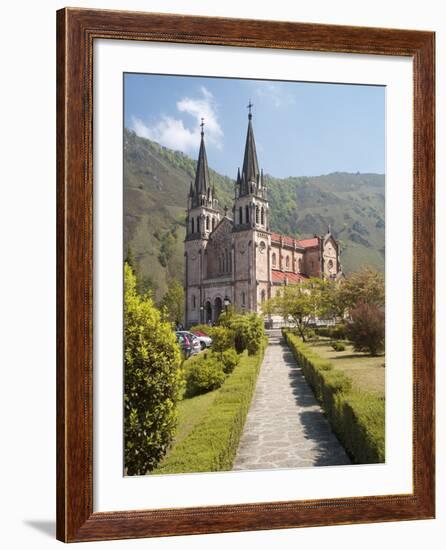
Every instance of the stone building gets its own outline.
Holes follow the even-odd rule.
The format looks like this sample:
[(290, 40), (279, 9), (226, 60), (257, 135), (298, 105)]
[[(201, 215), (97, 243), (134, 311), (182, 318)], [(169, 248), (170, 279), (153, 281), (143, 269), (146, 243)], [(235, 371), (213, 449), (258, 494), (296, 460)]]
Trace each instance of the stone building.
[(338, 244), (329, 231), (324, 235), (300, 240), (270, 231), (270, 210), (263, 173), (259, 168), (252, 123), (252, 114), (250, 105), (245, 149), (242, 170), (238, 169), (232, 212), (222, 211), (215, 195), (215, 189), (210, 180), (204, 139), (203, 122), (201, 126), (201, 141), (195, 179), (190, 188), (187, 209), (187, 231), (185, 241), (185, 320), (187, 326), (202, 322), (215, 322), (223, 308), (231, 304), (239, 312), (261, 312), (262, 301), (274, 296), (282, 285), (297, 284), (309, 277), (322, 277), (337, 278), (341, 272)]

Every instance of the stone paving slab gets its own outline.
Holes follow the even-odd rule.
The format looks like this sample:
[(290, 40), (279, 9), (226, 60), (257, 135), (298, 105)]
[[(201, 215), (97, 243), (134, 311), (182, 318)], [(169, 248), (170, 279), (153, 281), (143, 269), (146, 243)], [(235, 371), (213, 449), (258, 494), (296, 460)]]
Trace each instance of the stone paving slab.
[(280, 331), (270, 331), (268, 345), (259, 375), (255, 392), (247, 418), (233, 467), (234, 470), (241, 470), (306, 467), (350, 464), (350, 460), (332, 430), (304, 377), (302, 370), (297, 364), (291, 352), (282, 337)]

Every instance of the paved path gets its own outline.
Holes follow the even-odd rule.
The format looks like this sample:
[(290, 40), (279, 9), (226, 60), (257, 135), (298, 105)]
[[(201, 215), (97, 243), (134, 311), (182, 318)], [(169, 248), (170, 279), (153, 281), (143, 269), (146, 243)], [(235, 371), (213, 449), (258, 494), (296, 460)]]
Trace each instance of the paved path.
[(269, 331), (270, 337), (252, 401), (234, 464), (234, 470), (281, 468), (289, 468), (349, 464), (350, 462), (343, 448), (332, 431), (301, 370), (281, 336), (280, 331)]

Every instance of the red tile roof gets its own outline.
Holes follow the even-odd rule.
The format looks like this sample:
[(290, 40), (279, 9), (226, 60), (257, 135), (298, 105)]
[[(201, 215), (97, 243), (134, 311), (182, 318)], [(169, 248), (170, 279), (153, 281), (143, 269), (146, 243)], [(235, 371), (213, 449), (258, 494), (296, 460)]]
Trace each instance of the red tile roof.
[(278, 283), (283, 284), (286, 279), (288, 283), (293, 284), (300, 282), (307, 279), (306, 275), (301, 274), (297, 274), (292, 272), (285, 272), (276, 270), (272, 270), (272, 283)]
[(297, 245), (301, 247), (306, 248), (317, 246), (318, 246), (319, 242), (319, 237), (315, 237), (313, 238), (300, 240), (296, 241)]
[(284, 245), (292, 246), (296, 246), (302, 248), (309, 248), (314, 247), (319, 245), (319, 237), (315, 237), (307, 239), (298, 240), (292, 237), (287, 236), (276, 233), (272, 233), (271, 238), (272, 242), (280, 242), (281, 239)]

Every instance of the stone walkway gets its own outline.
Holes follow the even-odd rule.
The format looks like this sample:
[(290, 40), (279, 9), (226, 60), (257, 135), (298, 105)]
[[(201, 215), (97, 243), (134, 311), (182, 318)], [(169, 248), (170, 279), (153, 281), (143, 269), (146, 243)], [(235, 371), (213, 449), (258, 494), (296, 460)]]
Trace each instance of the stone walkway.
[(292, 354), (282, 338), (279, 330), (269, 331), (269, 342), (259, 376), (256, 389), (238, 449), (233, 469), (241, 470), (307, 467), (349, 464), (350, 460), (333, 432)]

